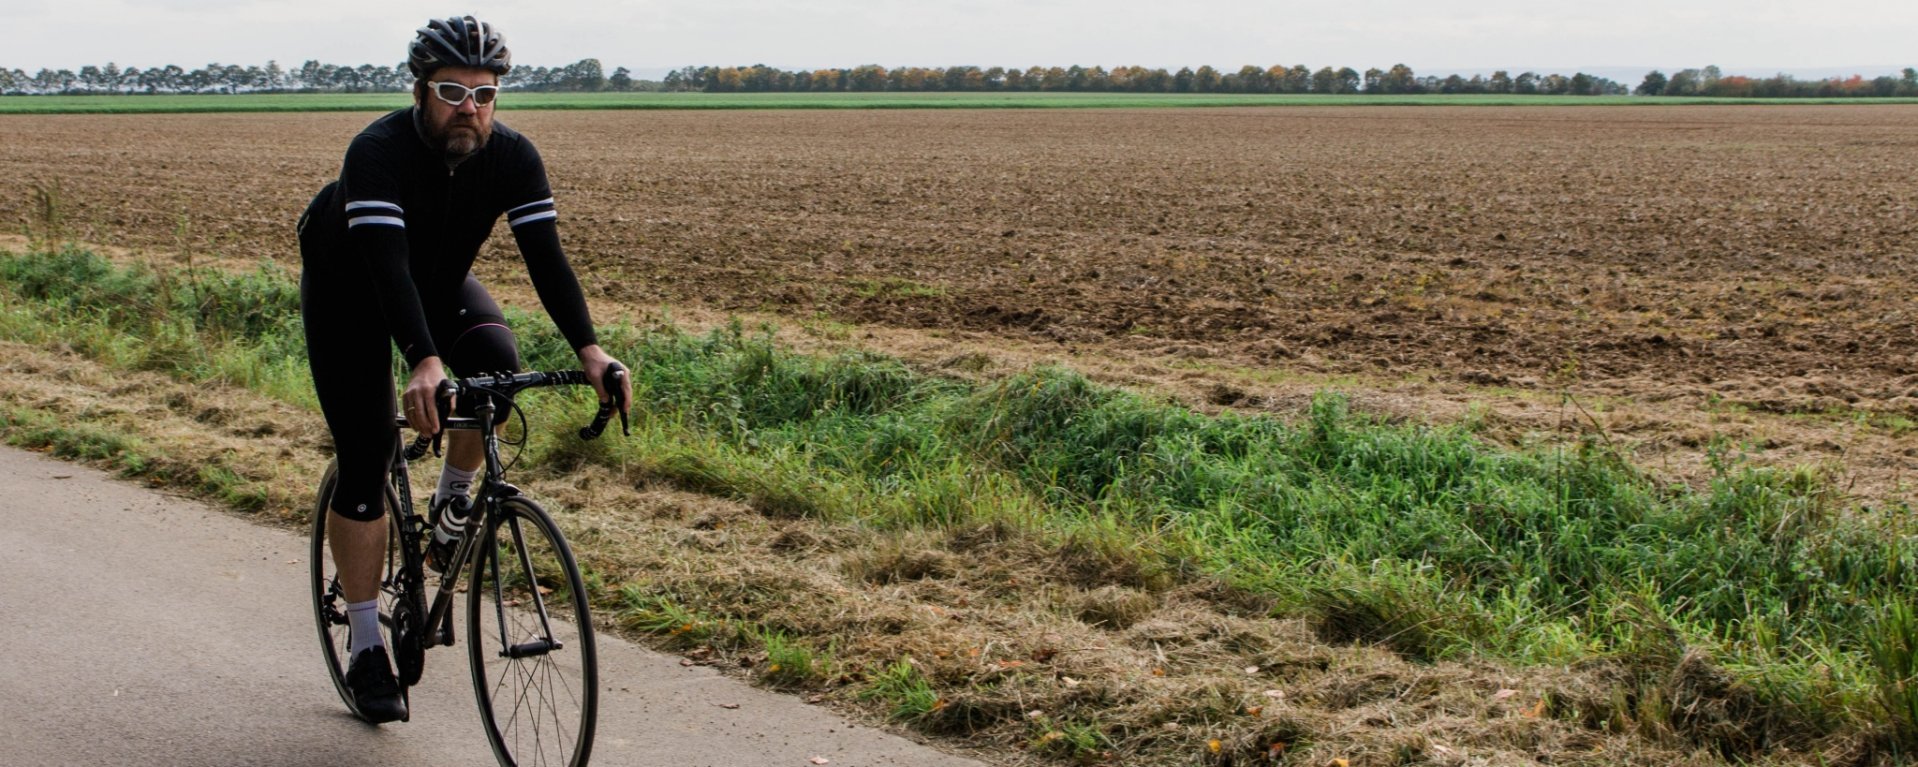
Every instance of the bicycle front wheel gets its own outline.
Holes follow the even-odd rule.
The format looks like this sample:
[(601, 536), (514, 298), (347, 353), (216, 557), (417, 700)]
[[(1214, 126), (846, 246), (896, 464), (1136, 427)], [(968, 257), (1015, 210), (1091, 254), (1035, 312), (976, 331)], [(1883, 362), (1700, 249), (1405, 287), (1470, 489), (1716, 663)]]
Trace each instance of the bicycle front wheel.
[(548, 513), (528, 499), (504, 498), (480, 533), (474, 553), (467, 602), (468, 651), (478, 706), (492, 747), (501, 765), (582, 767), (588, 763), (596, 721), (598, 687), (595, 643), (585, 589), (571, 551)]

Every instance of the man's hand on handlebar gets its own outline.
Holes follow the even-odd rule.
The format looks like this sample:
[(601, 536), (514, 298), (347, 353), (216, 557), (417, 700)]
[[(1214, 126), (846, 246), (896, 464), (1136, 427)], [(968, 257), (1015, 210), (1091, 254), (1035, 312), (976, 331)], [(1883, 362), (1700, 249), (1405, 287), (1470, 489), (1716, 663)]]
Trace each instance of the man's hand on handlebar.
[(630, 413), (631, 389), (630, 376), (621, 371), (620, 375), (615, 376), (615, 389), (609, 392), (606, 379), (609, 366), (619, 366), (619, 362), (606, 353), (597, 345), (589, 345), (579, 349), (578, 354), (584, 373), (597, 394), (601, 404), (616, 403), (623, 418)]
[[(401, 399), (403, 414), (413, 429), (421, 434), (430, 436), (438, 434), (440, 428), (439, 409), (436, 402), (442, 386), (447, 380), (440, 357), (427, 357), (414, 367)], [(448, 400), (449, 412), (452, 403)]]
[(626, 368), (596, 345), (589, 345), (578, 350), (583, 373), (598, 395), (600, 405), (592, 423), (580, 431), (580, 437), (588, 441), (597, 438), (613, 414), (618, 413), (622, 434), (629, 434), (628, 424), (631, 396), (631, 384), (630, 375)]

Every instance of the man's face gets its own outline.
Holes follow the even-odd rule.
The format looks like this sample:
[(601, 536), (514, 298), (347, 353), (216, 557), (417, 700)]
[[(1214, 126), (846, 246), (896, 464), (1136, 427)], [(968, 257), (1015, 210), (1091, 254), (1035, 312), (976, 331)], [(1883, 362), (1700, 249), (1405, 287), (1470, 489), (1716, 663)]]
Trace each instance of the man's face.
[[(428, 139), (449, 155), (461, 156), (473, 153), (485, 145), (491, 134), (494, 108), (492, 104), (477, 105), (472, 97), (465, 98), (457, 106), (447, 103), (434, 94), (424, 82), (415, 89), (415, 104), (420, 107)], [(469, 67), (445, 67), (432, 74), (429, 81), (458, 83), (469, 88), (498, 84), (498, 77), (489, 70)]]

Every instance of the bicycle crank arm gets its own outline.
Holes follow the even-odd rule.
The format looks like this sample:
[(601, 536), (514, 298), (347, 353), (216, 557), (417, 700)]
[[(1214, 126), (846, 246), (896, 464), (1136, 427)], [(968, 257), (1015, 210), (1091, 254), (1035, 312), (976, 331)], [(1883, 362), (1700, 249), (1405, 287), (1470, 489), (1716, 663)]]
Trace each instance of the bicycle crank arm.
[(554, 650), (564, 649), (564, 643), (548, 639), (516, 644), (499, 653), (501, 657), (516, 659), (546, 655)]

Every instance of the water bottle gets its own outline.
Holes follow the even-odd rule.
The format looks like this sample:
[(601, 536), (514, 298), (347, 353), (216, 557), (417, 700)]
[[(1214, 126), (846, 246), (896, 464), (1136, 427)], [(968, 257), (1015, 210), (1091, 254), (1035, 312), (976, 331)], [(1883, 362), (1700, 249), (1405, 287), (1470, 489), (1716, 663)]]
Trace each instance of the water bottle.
[(470, 497), (457, 494), (444, 505), (434, 532), (435, 542), (443, 545), (456, 541), (464, 531), (473, 503)]

